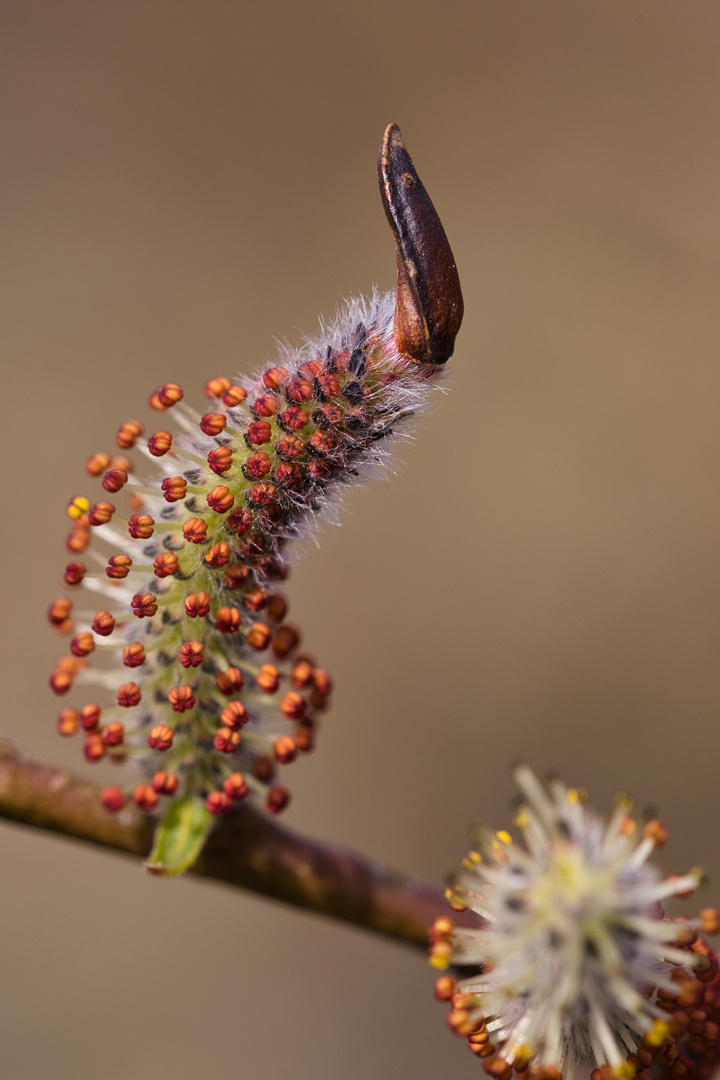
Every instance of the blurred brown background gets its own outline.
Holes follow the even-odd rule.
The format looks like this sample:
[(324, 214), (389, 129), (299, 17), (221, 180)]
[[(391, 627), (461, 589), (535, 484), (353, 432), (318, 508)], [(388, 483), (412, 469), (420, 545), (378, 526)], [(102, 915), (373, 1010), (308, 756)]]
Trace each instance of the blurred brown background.
[[(5, 502), (5, 730), (36, 757), (82, 769), (78, 743), (57, 739), (46, 675), (59, 649), (43, 618), (64, 564), (65, 501), (86, 486), (82, 463), (130, 416), (146, 420), (145, 395), (163, 380), (178, 380), (197, 404), (207, 376), (249, 370), (273, 357), (275, 334), (299, 341), (343, 297), (394, 282), (393, 248), (376, 189), (375, 158), (385, 124), (397, 120), (452, 240), (464, 287), (467, 314), (452, 366), (451, 391), (421, 424), (396, 477), (348, 497), (341, 530), (326, 526), (319, 550), (309, 545), (291, 580), (292, 611), (338, 687), (317, 754), (293, 767), (290, 824), (439, 883), (462, 852), (469, 822), (508, 823), (509, 764), (519, 756), (587, 788), (603, 810), (619, 788), (660, 807), (673, 833), (664, 864), (678, 870), (703, 862), (720, 878), (716, 731), (720, 706), (720, 425), (720, 139), (720, 6), (715, 2), (493, 2), (274, 2), (8, 0), (0, 5), (0, 206)], [(446, 1031), (423, 958), (362, 933), (210, 884), (149, 880), (132, 862), (2, 824), (0, 1072), (4, 1080), (192, 1080), (200, 1076), (352, 1080), (482, 1076), (479, 1065)]]

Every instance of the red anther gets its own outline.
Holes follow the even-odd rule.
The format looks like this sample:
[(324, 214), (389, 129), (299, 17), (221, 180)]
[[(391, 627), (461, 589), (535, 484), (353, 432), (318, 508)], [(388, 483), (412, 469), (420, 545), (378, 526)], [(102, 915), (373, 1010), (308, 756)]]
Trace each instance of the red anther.
[(246, 400), (247, 396), (247, 391), (242, 387), (238, 385), (232, 385), (223, 395), (223, 402), (227, 407), (232, 408), (236, 407)]
[(256, 678), (256, 682), (259, 689), (265, 693), (270, 694), (274, 694), (277, 690), (280, 680), (280, 673), (277, 667), (271, 663), (262, 665)]
[(133, 471), (133, 465), (129, 458), (121, 455), (119, 456), (115, 456), (111, 459), (110, 466), (110, 470), (120, 470), (126, 472), (129, 476)]
[(92, 476), (98, 476), (105, 471), (110, 463), (111, 458), (109, 454), (103, 452), (99, 452), (92, 455), (87, 461), (85, 465), (85, 469), (88, 474)]
[(226, 520), (226, 527), (236, 535), (242, 535), (249, 529), (253, 521), (252, 513), (248, 509), (243, 507), (233, 511)]
[(278, 814), (283, 811), (290, 801), (290, 792), (284, 787), (277, 785), (270, 788), (266, 797), (266, 805), (269, 811), (274, 814)]
[(51, 674), (49, 679), (49, 683), (54, 693), (58, 695), (62, 695), (68, 692), (71, 688), (76, 672), (64, 667), (56, 667)]
[(223, 606), (217, 612), (215, 620), (215, 625), (218, 630), (223, 633), (233, 633), (237, 632), (240, 626), (241, 618), (239, 610), (228, 606)]
[(296, 727), (294, 737), (299, 752), (305, 753), (309, 752), (314, 748), (315, 740), (315, 731), (311, 721), (303, 721)]
[(199, 422), (199, 426), (204, 433), (210, 436), (217, 436), (224, 430), (227, 424), (227, 418), (224, 414), (216, 413), (205, 413)]
[[(192, 687), (186, 685), (182, 685), (178, 687), (171, 689), (168, 694), (168, 700), (174, 712), (182, 713), (190, 710), (195, 707), (196, 701), (193, 692)], [(161, 750), (165, 747), (159, 747)]]
[(264, 783), (270, 783), (273, 779), (275, 775), (275, 767), (273, 761), (268, 757), (260, 756), (254, 759), (251, 768), (252, 774), (259, 780)]
[(455, 991), (456, 983), (456, 979), (449, 975), (445, 975), (440, 977), (435, 981), (434, 988), (434, 995), (437, 1000), (444, 1001), (450, 1001)]
[(210, 610), (210, 596), (205, 592), (201, 591), (196, 594), (191, 594), (185, 599), (184, 604), (185, 610), (187, 615), (192, 618), (203, 617), (207, 616)]
[(123, 724), (118, 721), (110, 721), (102, 732), (102, 738), (103, 742), (106, 747), (115, 747), (123, 744), (124, 739), (125, 729)]
[(145, 506), (142, 496), (136, 492), (130, 492), (127, 497), (128, 504), (131, 510), (136, 511), (144, 510)]
[(169, 795), (174, 793), (177, 789), (179, 785), (179, 777), (175, 774), (162, 770), (155, 773), (152, 780), (152, 787), (154, 791), (161, 795)]
[(234, 801), (239, 801), (246, 797), (248, 793), (248, 788), (243, 774), (239, 772), (233, 772), (223, 781), (223, 788), (228, 797)]
[(257, 421), (249, 424), (246, 438), (249, 445), (254, 446), (263, 445), (270, 442), (272, 437), (272, 429), (270, 424), (266, 421)]
[(200, 544), (206, 542), (207, 538), (207, 524), (203, 519), (196, 517), (192, 517), (185, 522), (183, 526), (183, 536), (189, 543)]
[(184, 397), (182, 388), (178, 384), (168, 383), (157, 389), (154, 396), (156, 396), (162, 408), (170, 408), (180, 401)]
[(144, 430), (143, 425), (137, 421), (132, 420), (123, 424), (119, 429), (116, 436), (116, 445), (123, 449), (128, 449), (134, 446), (138, 437), (142, 435)]
[(179, 654), (179, 662), (184, 668), (197, 667), (202, 663), (204, 655), (204, 644), (196, 640), (184, 642), (181, 646)]
[(318, 484), (322, 484), (328, 482), (332, 478), (334, 470), (329, 462), (319, 459), (311, 460), (307, 465), (307, 474), (311, 480)]
[(266, 611), (266, 615), (275, 623), (281, 622), (286, 616), (288, 608), (288, 604), (284, 596), (280, 592), (272, 595), (269, 599)]
[(703, 1030), (702, 1039), (706, 1046), (715, 1046), (717, 1043), (720, 1036), (720, 1028), (716, 1022), (708, 1021)]
[(317, 375), (317, 384), (321, 395), (328, 398), (337, 397), (340, 393), (340, 385), (337, 376), (329, 373)]
[(654, 819), (646, 823), (643, 830), (643, 838), (652, 840), (656, 848), (660, 848), (666, 845), (669, 836), (669, 832), (667, 828), (661, 821)]
[(489, 1057), (485, 1062), (483, 1066), (484, 1071), (495, 1078), (495, 1080), (511, 1080), (513, 1069), (511, 1064), (504, 1059), (497, 1056), (495, 1057)]
[(106, 748), (100, 735), (96, 733), (87, 734), (83, 747), (83, 754), (88, 762), (93, 763), (102, 759), (106, 753)]
[(213, 544), (204, 557), (205, 562), (210, 566), (218, 568), (225, 566), (230, 562), (231, 556), (231, 552), (228, 543), (223, 541), (219, 543)]
[(263, 385), (269, 390), (280, 390), (289, 377), (289, 373), (287, 369), (279, 365), (271, 368), (265, 371), (262, 376)]
[(115, 627), (115, 620), (111, 613), (105, 610), (99, 610), (95, 616), (92, 625), (92, 630), (101, 637), (106, 637), (111, 635)]
[(128, 575), (133, 562), (129, 555), (122, 554), (114, 554), (108, 561), (108, 565), (105, 569), (106, 575), (112, 579), (125, 579)]
[(347, 371), (349, 354), (346, 350), (339, 352), (333, 352), (328, 360), (328, 367), (340, 373), (344, 373)]
[(160, 457), (168, 453), (172, 446), (172, 435), (166, 431), (162, 430), (154, 433), (148, 440), (148, 450), (151, 455), (155, 457)]
[(336, 444), (334, 438), (326, 432), (317, 430), (312, 433), (307, 441), (306, 446), (307, 450), (312, 454), (319, 457), (324, 457), (334, 449)]
[(153, 749), (164, 751), (168, 750), (172, 745), (174, 738), (174, 731), (168, 724), (160, 723), (153, 726), (149, 733), (147, 741), (149, 746)]
[(217, 484), (207, 496), (208, 505), (217, 513), (222, 514), (226, 513), (234, 506), (234, 496), (227, 487)]
[(216, 790), (209, 793), (205, 801), (205, 805), (208, 811), (216, 816), (224, 816), (228, 814), (232, 808), (232, 801), (225, 791), (218, 791)]
[(299, 692), (295, 691), (288, 691), (283, 697), (280, 703), (281, 710), (287, 719), (292, 720), (300, 720), (305, 716), (308, 706), (307, 702)]
[(259, 562), (258, 569), (268, 580), (279, 581), (285, 581), (289, 575), (289, 567), (287, 563), (276, 557), (268, 555)]
[(128, 474), (126, 470), (120, 469), (110, 469), (104, 475), (102, 481), (102, 485), (105, 490), (111, 493), (115, 493), (121, 490), (128, 480)]
[(266, 624), (259, 622), (255, 622), (249, 629), (246, 639), (251, 648), (257, 651), (263, 651), (269, 644), (271, 637), (271, 632), (269, 628)]
[(343, 414), (337, 406), (330, 404), (317, 409), (313, 412), (312, 418), (316, 425), (323, 430), (327, 431), (337, 426), (343, 418)]
[(125, 804), (125, 797), (121, 789), (115, 786), (103, 788), (100, 795), (101, 803), (105, 809), (111, 812), (118, 812)]
[(159, 800), (158, 794), (149, 784), (140, 784), (135, 789), (133, 793), (133, 800), (138, 807), (145, 811), (152, 811), (156, 807)]
[(231, 701), (223, 710), (221, 714), (221, 720), (223, 725), (227, 728), (234, 730), (238, 729), (246, 723), (249, 719), (249, 713), (245, 706), (239, 701)]
[(63, 580), (65, 584), (70, 586), (80, 584), (83, 580), (86, 573), (86, 568), (84, 564), (80, 562), (70, 562), (66, 567), (63, 576)]
[(74, 554), (78, 554), (84, 551), (88, 547), (90, 540), (90, 534), (88, 525), (77, 524), (68, 535), (66, 542), (66, 549)]
[(259, 452), (250, 456), (243, 467), (243, 472), (247, 479), (252, 480), (259, 480), (268, 475), (272, 467), (272, 462), (269, 456), (263, 452)]
[(460, 1036), (467, 1036), (471, 1034), (474, 1026), (470, 1020), (466, 1011), (462, 1009), (452, 1009), (446, 1016), (446, 1023), (453, 1033)]
[(277, 485), (288, 491), (297, 491), (301, 489), (303, 481), (303, 472), (301, 467), (296, 464), (281, 463), (275, 470), (272, 478)]
[(100, 705), (83, 705), (80, 711), (80, 722), (83, 731), (97, 731), (100, 725)]
[(247, 493), (246, 498), (248, 505), (256, 509), (268, 507), (273, 503), (277, 495), (277, 487), (273, 483), (266, 481), (262, 481), (253, 485)]
[(323, 669), (315, 668), (313, 672), (313, 684), (315, 689), (324, 697), (328, 696), (332, 690), (332, 682), (328, 672)]
[(227, 589), (233, 590), (243, 588), (247, 582), (249, 575), (249, 568), (241, 564), (234, 564), (226, 569), (223, 580), (224, 584)]
[(313, 674), (313, 667), (309, 660), (305, 658), (300, 658), (293, 667), (292, 676), (293, 685), (299, 689), (306, 688), (312, 682)]
[(223, 376), (219, 376), (211, 379), (207, 381), (204, 387), (204, 392), (208, 398), (213, 398), (221, 397), (231, 386), (231, 380)]
[(224, 672), (220, 672), (216, 677), (216, 688), (227, 697), (240, 692), (244, 684), (242, 672), (237, 667), (228, 667)]
[(120, 706), (129, 708), (138, 705), (141, 699), (141, 691), (139, 686), (134, 681), (121, 686), (117, 692), (117, 701)]
[(77, 709), (65, 708), (59, 713), (57, 723), (57, 729), (59, 734), (65, 737), (71, 736), (78, 731), (80, 718)]
[(285, 434), (279, 441), (277, 445), (277, 450), (278, 456), (287, 461), (294, 461), (301, 457), (305, 451), (304, 443), (297, 435), (291, 434)]
[(141, 666), (145, 661), (146, 658), (144, 646), (139, 642), (132, 642), (123, 648), (123, 664), (128, 667), (133, 668)]
[(163, 578), (177, 574), (179, 569), (179, 562), (178, 555), (174, 552), (163, 552), (156, 557), (153, 564), (153, 570), (156, 577)]
[(155, 520), (149, 515), (145, 514), (139, 515), (135, 514), (130, 517), (128, 524), (128, 531), (131, 536), (136, 539), (148, 539), (153, 535)]
[(247, 591), (243, 599), (244, 605), (250, 610), (254, 612), (259, 612), (266, 605), (268, 597), (267, 590), (261, 586), (256, 586)]
[(241, 741), (241, 733), (237, 730), (223, 725), (217, 732), (213, 740), (213, 744), (219, 752), (230, 754), (235, 752), (239, 746)]
[(707, 907), (702, 909), (699, 914), (702, 929), (704, 934), (716, 934), (720, 929), (720, 914), (716, 908)]
[(275, 415), (279, 408), (280, 404), (280, 399), (274, 394), (265, 394), (257, 397), (251, 405), (252, 411), (256, 418), (270, 417)]
[(307, 411), (297, 406), (290, 406), (279, 415), (278, 419), (280, 424), (285, 430), (292, 431), (298, 431), (303, 429), (309, 422), (310, 417)]
[(101, 501), (93, 505), (90, 509), (88, 515), (88, 521), (91, 526), (98, 526), (108, 523), (111, 519), (115, 511), (115, 506), (109, 502)]
[(136, 594), (132, 597), (131, 604), (134, 615), (139, 618), (155, 616), (157, 609), (156, 597), (152, 593), (148, 592), (144, 594)]
[(212, 471), (218, 475), (222, 475), (230, 470), (233, 464), (232, 455), (232, 451), (227, 447), (217, 447), (209, 451), (207, 458), (208, 465)]
[(285, 390), (288, 400), (296, 404), (300, 404), (313, 399), (313, 385), (312, 381), (295, 378), (290, 381)]
[(298, 376), (312, 382), (321, 371), (323, 367), (322, 363), (317, 360), (309, 360), (302, 364), (298, 369)]
[(187, 481), (182, 477), (177, 476), (163, 479), (161, 486), (165, 500), (170, 503), (183, 500), (186, 496), (187, 492)]
[(298, 748), (294, 739), (291, 736), (285, 735), (276, 739), (273, 744), (273, 752), (276, 761), (282, 764), (286, 764), (294, 761), (297, 756)]
[(89, 655), (95, 648), (95, 643), (92, 634), (86, 632), (75, 635), (70, 644), (70, 649), (74, 656), (83, 657)]
[(297, 646), (301, 640), (299, 631), (293, 626), (286, 624), (278, 628), (275, 635), (272, 646), (273, 653), (280, 659), (287, 657)]
[(54, 601), (48, 609), (48, 619), (53, 626), (60, 627), (64, 627), (68, 622), (72, 609), (72, 600), (61, 598)]

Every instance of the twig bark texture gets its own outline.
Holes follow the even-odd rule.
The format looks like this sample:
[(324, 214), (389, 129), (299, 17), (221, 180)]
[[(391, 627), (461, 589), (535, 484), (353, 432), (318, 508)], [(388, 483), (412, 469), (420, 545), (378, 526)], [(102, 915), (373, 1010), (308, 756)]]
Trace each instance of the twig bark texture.
[[(216, 827), (191, 873), (272, 897), (295, 906), (361, 926), (417, 947), (427, 944), (427, 928), (438, 915), (449, 913), (441, 891), (382, 867), (351, 851), (297, 836), (255, 810), (253, 806), (246, 803)], [(98, 787), (61, 769), (39, 764), (23, 757), (11, 743), (0, 740), (0, 818), (59, 834), (119, 852), (145, 858), (151, 849), (154, 822), (131, 806), (116, 814), (108, 813), (100, 804)]]

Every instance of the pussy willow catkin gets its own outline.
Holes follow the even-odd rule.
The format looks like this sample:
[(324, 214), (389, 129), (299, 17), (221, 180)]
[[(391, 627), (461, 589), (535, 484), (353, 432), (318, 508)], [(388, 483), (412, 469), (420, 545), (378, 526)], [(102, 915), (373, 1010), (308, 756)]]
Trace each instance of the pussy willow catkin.
[[(129, 796), (144, 810), (154, 810), (164, 799), (192, 799), (212, 815), (225, 815), (249, 793), (260, 795), (273, 813), (285, 808), (290, 793), (277, 779), (277, 769), (313, 747), (318, 714), (327, 704), (331, 679), (301, 648), (300, 631), (286, 620), (287, 602), (278, 585), (288, 576), (288, 547), (331, 504), (337, 491), (386, 463), (393, 436), (423, 407), (451, 350), (462, 315), (462, 297), (448, 242), (394, 124), (382, 140), (379, 170), (384, 205), (396, 239), (398, 282), (396, 293), (350, 303), (320, 337), (295, 350), (288, 349), (255, 379), (211, 378), (204, 387), (210, 405), (204, 414), (189, 407), (179, 385), (169, 382), (152, 393), (148, 404), (166, 421), (157, 431), (134, 419), (121, 424), (115, 440), (122, 457), (96, 452), (85, 467), (103, 489), (98, 499), (76, 495), (67, 506), (72, 525), (67, 545), (73, 557), (63, 572), (67, 593), (49, 607), (50, 623), (70, 637), (69, 653), (60, 658), (49, 681), (59, 696), (93, 685), (94, 697), (60, 711), (59, 730), (64, 736), (83, 731), (86, 760), (133, 760), (140, 770), (130, 787), (107, 786), (101, 798), (108, 810), (119, 810)], [(145, 457), (139, 467), (127, 454)]]

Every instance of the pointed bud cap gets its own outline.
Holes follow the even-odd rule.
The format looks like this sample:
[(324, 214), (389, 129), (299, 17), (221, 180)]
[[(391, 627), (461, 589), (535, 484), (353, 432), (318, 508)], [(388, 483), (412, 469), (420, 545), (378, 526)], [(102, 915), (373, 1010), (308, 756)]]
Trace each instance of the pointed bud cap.
[(459, 278), (452, 251), (437, 213), (415, 169), (396, 124), (390, 124), (386, 130), (381, 147), (378, 164), (378, 176), (384, 208), (395, 238), (397, 262), (397, 281), (394, 335), (398, 349), (404, 355), (421, 364), (443, 365), (452, 354), (455, 339), (463, 318), (463, 301)]

